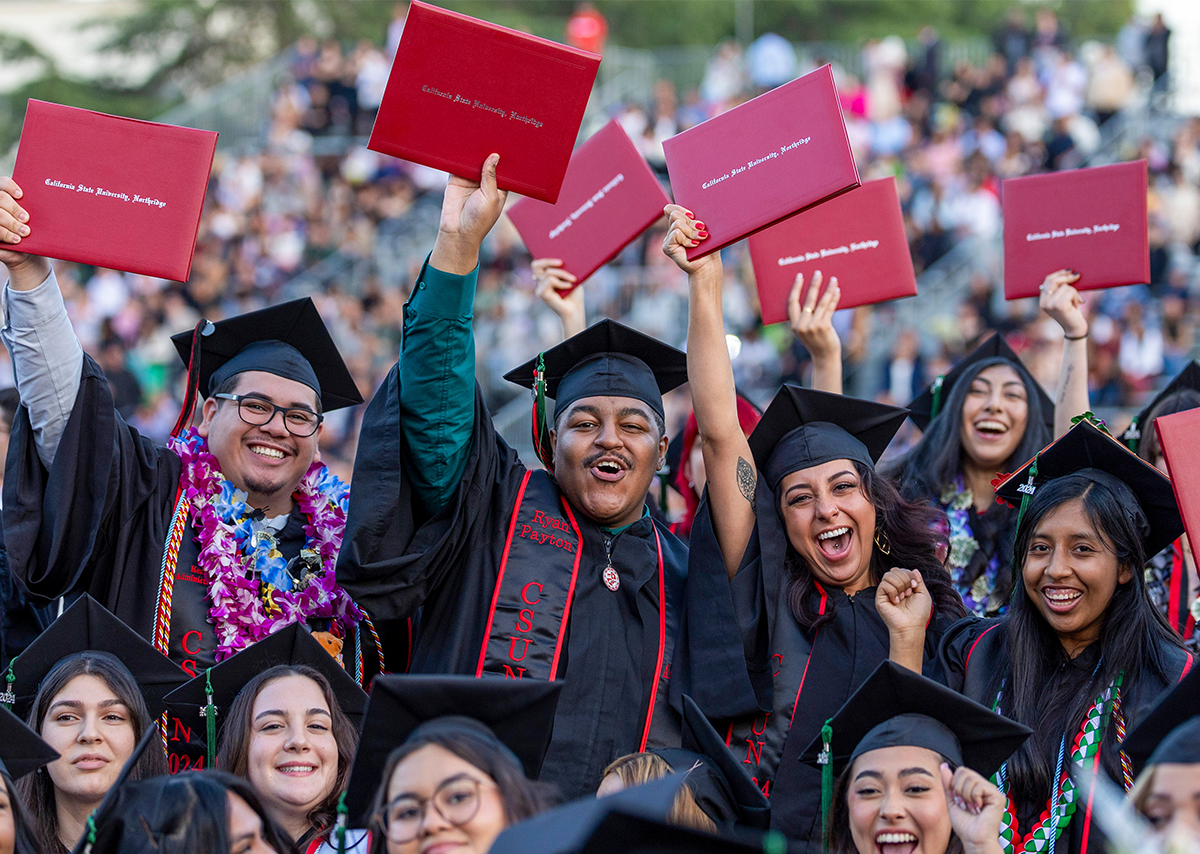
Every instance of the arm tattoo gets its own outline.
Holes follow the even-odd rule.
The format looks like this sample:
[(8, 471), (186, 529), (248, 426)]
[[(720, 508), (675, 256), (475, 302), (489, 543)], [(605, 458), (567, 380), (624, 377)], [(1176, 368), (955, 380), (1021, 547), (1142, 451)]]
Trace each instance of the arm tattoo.
[(1059, 400), (1056, 402), (1060, 405), (1064, 403), (1066, 398), (1069, 385), (1075, 366), (1072, 364), (1067, 366), (1066, 372), (1059, 395)]
[(756, 486), (756, 476), (752, 467), (744, 458), (738, 457), (736, 470), (738, 485), (742, 494), (754, 509), (754, 498)]

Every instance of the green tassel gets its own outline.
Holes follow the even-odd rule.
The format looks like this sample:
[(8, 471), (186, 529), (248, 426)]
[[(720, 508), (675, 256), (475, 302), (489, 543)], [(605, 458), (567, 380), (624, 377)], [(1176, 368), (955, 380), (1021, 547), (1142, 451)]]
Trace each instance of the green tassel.
[(15, 676), (13, 667), (16, 659), (12, 659), (10, 663), (5, 676), (6, 685), (5, 690), (0, 696), (0, 703), (6, 708), (11, 711), (16, 698), (13, 686), (15, 682)]
[[(1030, 466), (1027, 482), (1019, 487), (1022, 497), (1014, 530), (1019, 530), (1029, 504), (1036, 490), (1035, 481), (1037, 476), (1040, 451), (1034, 458)], [(1016, 545), (1014, 541), (1014, 573), (1022, 564), (1021, 556), (1015, 553)], [(1014, 585), (1014, 596), (1020, 586)]]
[(533, 390), (534, 404), (532, 431), (534, 448), (536, 453), (546, 470), (553, 474), (553, 455), (550, 443), (546, 415), (546, 391), (544, 353), (539, 353), (534, 375)]
[(92, 849), (95, 844), (97, 835), (94, 813), (88, 816), (85, 835), (85, 846), (83, 850), (83, 854), (91, 854)]
[(334, 832), (334, 836), (336, 839), (336, 848), (337, 854), (345, 854), (346, 848), (346, 837), (348, 817), (348, 809), (345, 802), (346, 798), (346, 793), (344, 790), (339, 797), (336, 809), (336, 820)]
[(782, 833), (777, 830), (770, 830), (762, 838), (762, 844), (763, 854), (787, 854), (788, 846), (786, 838)]
[(206, 728), (206, 746), (208, 766), (211, 770), (216, 767), (215, 757), (216, 749), (216, 727), (217, 709), (213, 701), (213, 691), (211, 683), (211, 668), (207, 668), (206, 673), (206, 705), (201, 711), (201, 716), (205, 718)]
[(1141, 436), (1139, 421), (1141, 415), (1135, 415), (1129, 427), (1122, 436), (1130, 450), (1137, 454)]
[(822, 749), (818, 756), (818, 763), (821, 767), (821, 822), (823, 838), (823, 847), (827, 852), (829, 845), (829, 817), (832, 805), (833, 783), (833, 768), (831, 746), (832, 734), (831, 719), (827, 719), (821, 729)]
[(932, 394), (931, 415), (931, 420), (937, 417), (941, 410), (942, 400), (942, 389), (945, 378), (945, 375), (939, 375), (932, 384), (931, 390)]

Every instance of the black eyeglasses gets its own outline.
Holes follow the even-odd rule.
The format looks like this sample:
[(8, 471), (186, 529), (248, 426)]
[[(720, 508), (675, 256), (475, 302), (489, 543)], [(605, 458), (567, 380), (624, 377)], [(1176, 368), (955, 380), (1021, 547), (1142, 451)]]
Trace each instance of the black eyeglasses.
[(237, 402), (239, 416), (245, 423), (257, 426), (264, 426), (273, 419), (277, 411), (283, 413), (284, 425), (289, 433), (300, 438), (312, 436), (323, 421), (323, 416), (308, 409), (295, 407), (283, 407), (277, 406), (257, 396), (218, 393), (212, 396), (219, 399)]
[(418, 837), (429, 805), (447, 822), (456, 827), (467, 824), (477, 815), (481, 802), (481, 787), (488, 784), (464, 774), (450, 778), (441, 783), (430, 798), (423, 798), (413, 795), (401, 795), (386, 805), (377, 817), (387, 841), (393, 844), (402, 844), (413, 841)]

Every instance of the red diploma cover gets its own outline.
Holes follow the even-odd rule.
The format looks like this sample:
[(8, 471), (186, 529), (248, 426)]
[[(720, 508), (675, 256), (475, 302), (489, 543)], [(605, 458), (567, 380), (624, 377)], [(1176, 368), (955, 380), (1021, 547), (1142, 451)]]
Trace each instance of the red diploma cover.
[[(1200, 542), (1200, 409), (1193, 409), (1155, 418), (1154, 424), (1169, 472), (1173, 490), (1190, 542)], [(1148, 428), (1142, 425), (1143, 432)]]
[(748, 238), (764, 325), (787, 320), (787, 301), (797, 273), (804, 273), (806, 291), (814, 272), (820, 270), (826, 287), (832, 276), (838, 278), (842, 294), (838, 308), (848, 308), (917, 295), (916, 281), (894, 177), (868, 182), (827, 202), (789, 218)]
[(659, 217), (669, 200), (651, 169), (618, 122), (614, 119), (577, 149), (572, 157), (556, 205), (530, 199), (520, 199), (507, 212), (534, 258), (560, 258), (565, 270), (573, 274), (580, 283), (613, 258)]
[(493, 152), (499, 153), (498, 187), (552, 203), (557, 199), (600, 60), (598, 55), (518, 32), (413, 0), (369, 143), (370, 149), (479, 181), (484, 160)]
[(24, 190), (20, 204), (28, 211), (31, 232), (15, 249), (28, 253), (180, 281), (188, 279), (218, 133), (119, 117), (35, 100), (29, 101), (12, 178)]
[(825, 66), (664, 141), (664, 151), (675, 200), (708, 227), (709, 238), (687, 251), (690, 260), (707, 255), (809, 207), (860, 185), (830, 67)]
[(1085, 290), (1146, 283), (1149, 279), (1147, 196), (1147, 168), (1145, 160), (1008, 179), (1001, 184), (1004, 231), (1004, 284), (1006, 300), (1038, 296), (1039, 287), (1046, 275), (1062, 268), (1073, 269), (1082, 275), (1074, 287)]

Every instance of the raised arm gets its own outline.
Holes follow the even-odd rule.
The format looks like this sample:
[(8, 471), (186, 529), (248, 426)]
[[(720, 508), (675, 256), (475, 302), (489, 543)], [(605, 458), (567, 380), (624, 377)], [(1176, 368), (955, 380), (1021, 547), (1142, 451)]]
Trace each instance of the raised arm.
[(1089, 326), (1082, 308), (1085, 301), (1073, 285), (1079, 278), (1079, 274), (1064, 268), (1048, 275), (1040, 287), (1039, 306), (1063, 328), (1065, 341), (1058, 384), (1054, 399), (1054, 435), (1057, 440), (1072, 427), (1071, 419), (1090, 409), (1088, 386), (1088, 361), (1087, 338)]
[(481, 184), (452, 175), (445, 192), (437, 238), (404, 313), (404, 333), (399, 360), (401, 425), (405, 458), (414, 488), (428, 513), (434, 514), (447, 504), (463, 474), (474, 428), (474, 404), (475, 350), (471, 324), (480, 245), (501, 214), (507, 193), (496, 188), (496, 172), (500, 157), (493, 153), (484, 163)]
[(722, 290), (723, 270), (718, 252), (693, 262), (688, 261), (685, 250), (707, 238), (707, 231), (679, 205), (668, 205), (669, 229), (663, 245), (664, 252), (689, 275), (689, 318), (687, 348), (688, 376), (707, 475), (707, 490), (714, 529), (730, 579), (736, 574), (754, 527), (754, 499), (757, 473), (747, 440), (737, 419), (736, 396), (731, 362), (726, 341), (722, 310)]
[(538, 296), (561, 320), (564, 340), (584, 331), (586, 327), (586, 317), (582, 284), (576, 284), (576, 277), (564, 269), (560, 259), (551, 258), (533, 260), (531, 266)]
[(813, 362), (812, 387), (818, 390), (838, 394), (842, 393), (842, 375), (841, 342), (831, 321), (840, 299), (840, 290), (836, 276), (831, 278), (828, 287), (821, 293), (822, 271), (815, 271), (809, 288), (802, 301), (801, 296), (804, 289), (804, 274), (797, 274), (788, 302), (789, 322), (793, 333), (811, 354)]
[[(3, 326), (0, 335), (9, 351), (22, 401), (28, 411), (38, 456), (48, 470), (52, 464), (62, 435), (74, 406), (82, 373), (83, 351), (73, 330), (49, 261), (43, 257), (21, 253), (12, 248), (0, 248), (0, 262), (7, 268), (9, 280), (2, 297)], [(23, 195), (21, 188), (9, 177), (0, 177), (0, 247), (19, 247), (22, 238), (32, 233), (29, 215), (19, 203)]]

